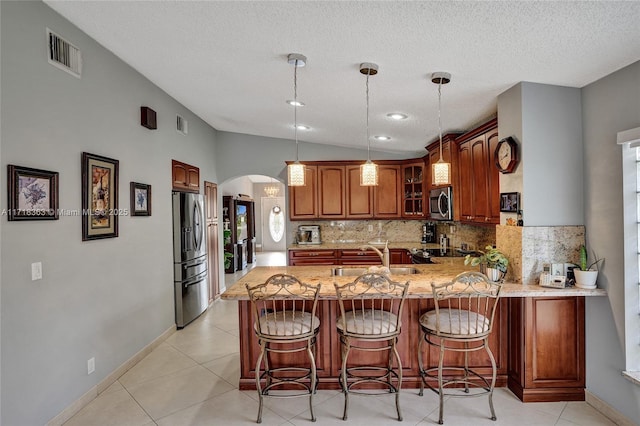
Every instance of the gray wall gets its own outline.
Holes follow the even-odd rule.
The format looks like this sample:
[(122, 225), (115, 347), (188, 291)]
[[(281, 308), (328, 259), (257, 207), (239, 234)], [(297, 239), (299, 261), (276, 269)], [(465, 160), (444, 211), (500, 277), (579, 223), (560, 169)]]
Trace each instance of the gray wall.
[[(623, 217), (621, 147), (616, 144), (616, 136), (618, 132), (640, 126), (640, 62), (636, 62), (582, 89), (585, 182), (584, 187), (584, 205), (588, 247), (606, 259), (598, 278), (598, 285), (608, 291), (608, 298), (587, 298), (586, 324), (587, 328), (587, 386), (590, 391), (616, 408), (630, 419), (640, 420), (640, 388), (621, 377), (621, 371), (625, 369), (624, 354), (625, 349), (624, 287)], [(637, 337), (632, 344), (637, 345)]]
[[(60, 172), (60, 208), (81, 209), (81, 152), (86, 151), (120, 160), (119, 207), (129, 208), (129, 181), (152, 184), (153, 205), (151, 217), (121, 217), (118, 238), (81, 242), (81, 218), (65, 216), (56, 221), (9, 222), (2, 216), (1, 261), (1, 363), (2, 425), (36, 425), (46, 423), (142, 348), (174, 325), (171, 208), (171, 158), (200, 166), (201, 180), (218, 181), (214, 163), (216, 132), (154, 85), (40, 2), (0, 2), (1, 14), (1, 171), (4, 178), (8, 163)], [(81, 48), (84, 62), (82, 79), (78, 79), (48, 64), (46, 58), (46, 26)], [(139, 126), (141, 105), (148, 105), (157, 111), (159, 129), (152, 131)], [(189, 136), (183, 136), (174, 131), (176, 113), (189, 120)], [(43, 280), (30, 281), (30, 263), (38, 261), (43, 264)], [(87, 376), (87, 360), (93, 356), (96, 361), (96, 373)], [(4, 185), (0, 208), (8, 207)]]

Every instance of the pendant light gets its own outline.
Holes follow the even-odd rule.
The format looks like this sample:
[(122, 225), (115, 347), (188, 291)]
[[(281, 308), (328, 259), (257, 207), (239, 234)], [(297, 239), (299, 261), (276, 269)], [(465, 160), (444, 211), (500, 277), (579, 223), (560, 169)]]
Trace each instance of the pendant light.
[(307, 59), (304, 55), (293, 53), (288, 55), (288, 63), (294, 66), (294, 98), (293, 102), (294, 112), (294, 131), (296, 147), (296, 161), (293, 163), (288, 165), (288, 186), (305, 186), (305, 166), (299, 162), (298, 155), (298, 150), (299, 146), (297, 132), (298, 132), (297, 113), (297, 108), (299, 104), (297, 100), (297, 67), (305, 67)]
[(370, 145), (369, 122), (369, 77), (378, 73), (378, 65), (374, 63), (360, 63), (360, 73), (366, 75), (366, 126), (367, 148), (367, 161), (360, 166), (360, 186), (377, 186), (379, 177), (378, 170), (378, 165), (372, 162), (370, 158)]
[(264, 187), (264, 191), (266, 195), (270, 198), (273, 198), (277, 196), (279, 192), (279, 188), (278, 186), (274, 184), (273, 178), (271, 178), (271, 180), (270, 184)]
[(451, 181), (450, 175), (451, 167), (449, 163), (443, 161), (443, 148), (442, 135), (441, 112), (441, 88), (443, 84), (448, 84), (451, 80), (451, 74), (444, 72), (433, 72), (431, 80), (433, 83), (438, 84), (438, 116), (439, 138), (440, 147), (439, 148), (439, 153), (440, 157), (438, 161), (432, 165), (432, 185), (449, 185)]

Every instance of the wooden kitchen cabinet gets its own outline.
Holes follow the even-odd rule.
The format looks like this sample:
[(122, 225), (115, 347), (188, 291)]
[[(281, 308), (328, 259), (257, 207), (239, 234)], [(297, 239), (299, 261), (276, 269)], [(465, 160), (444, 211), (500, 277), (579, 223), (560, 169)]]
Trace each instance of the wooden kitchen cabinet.
[(497, 143), (497, 119), (494, 119), (459, 137), (456, 141), (458, 148), (458, 165), (459, 221), (474, 224), (499, 224), (499, 172), (494, 161), (494, 154)]
[(345, 196), (346, 210), (346, 218), (351, 219), (368, 219), (373, 218), (374, 214), (373, 207), (373, 187), (360, 185), (360, 165), (345, 165), (346, 181), (346, 192)]
[(511, 345), (508, 364), (508, 387), (520, 400), (527, 402), (585, 401), (585, 297), (533, 297), (531, 298), (508, 298), (509, 340)]
[(295, 220), (302, 220), (318, 218), (317, 183), (317, 166), (313, 165), (305, 165), (305, 186), (289, 186), (289, 209), (290, 219)]
[(317, 183), (318, 205), (318, 218), (327, 219), (343, 219), (346, 217), (345, 198), (346, 178), (344, 165), (323, 165), (317, 167), (318, 185)]
[(174, 191), (188, 192), (199, 193), (200, 189), (199, 168), (176, 160), (172, 160), (172, 187)]
[(371, 250), (347, 249), (342, 249), (337, 251), (339, 252), (338, 264), (343, 265), (380, 265), (383, 263), (377, 253)]
[(336, 265), (337, 263), (336, 250), (320, 249), (316, 250), (312, 249), (301, 249), (299, 250), (289, 250), (288, 254), (289, 260), (289, 266), (319, 265)]
[(400, 185), (401, 179), (401, 165), (379, 164), (378, 170), (379, 172), (379, 185), (374, 187), (374, 218), (381, 218), (394, 219), (401, 217), (402, 201), (402, 190)]
[(390, 249), (390, 264), (394, 265), (395, 264), (412, 264), (412, 259), (410, 251), (405, 249)]
[(425, 190), (424, 179), (425, 175), (424, 161), (404, 165), (402, 171), (403, 205), (402, 216), (410, 218), (422, 218), (426, 217)]

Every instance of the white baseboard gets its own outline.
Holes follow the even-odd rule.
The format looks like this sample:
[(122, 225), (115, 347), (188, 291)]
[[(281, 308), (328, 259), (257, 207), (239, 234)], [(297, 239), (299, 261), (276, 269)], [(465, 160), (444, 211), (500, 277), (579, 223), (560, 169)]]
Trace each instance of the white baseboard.
[(150, 343), (139, 351), (108, 375), (101, 381), (90, 389), (77, 400), (72, 403), (59, 414), (48, 422), (45, 426), (61, 426), (79, 411), (92, 401), (100, 394), (110, 386), (120, 377), (156, 348), (178, 329), (173, 325)]
[(585, 402), (592, 406), (597, 410), (616, 424), (620, 426), (637, 426), (637, 424), (629, 419), (610, 405), (587, 390), (585, 392)]

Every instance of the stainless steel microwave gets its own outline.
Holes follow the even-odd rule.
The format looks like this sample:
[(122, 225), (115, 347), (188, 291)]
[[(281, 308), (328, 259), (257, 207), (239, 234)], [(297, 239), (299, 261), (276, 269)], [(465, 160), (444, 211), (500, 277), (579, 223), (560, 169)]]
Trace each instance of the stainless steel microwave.
[(430, 218), (434, 220), (453, 220), (452, 201), (452, 187), (448, 186), (448, 187), (433, 189), (430, 191), (429, 202), (429, 206)]

